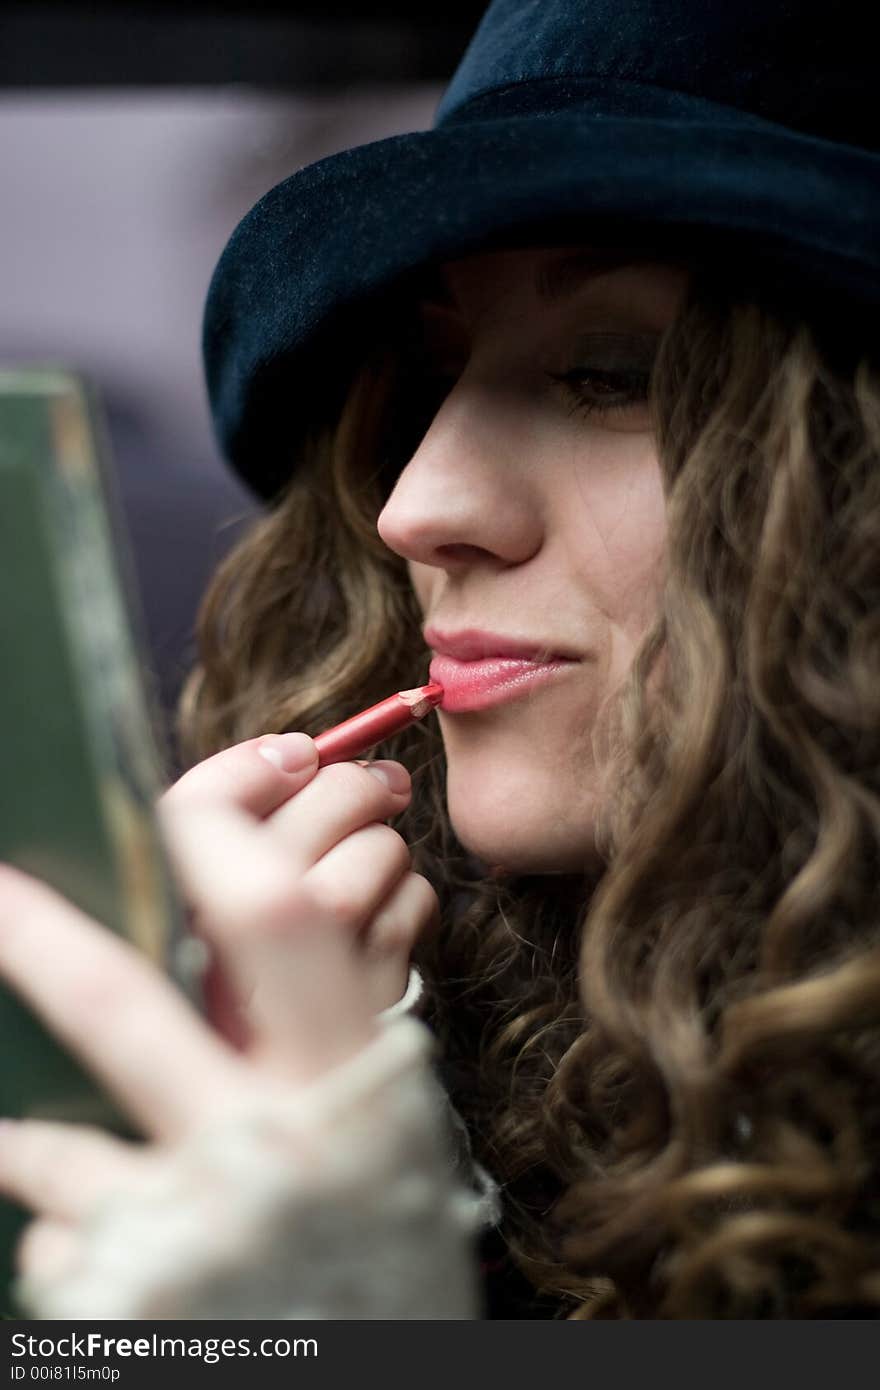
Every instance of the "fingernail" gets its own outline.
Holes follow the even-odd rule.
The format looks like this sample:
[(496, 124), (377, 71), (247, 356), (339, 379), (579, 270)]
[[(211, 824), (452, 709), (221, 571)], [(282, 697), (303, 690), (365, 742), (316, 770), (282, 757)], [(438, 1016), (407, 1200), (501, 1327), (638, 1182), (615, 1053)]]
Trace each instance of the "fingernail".
[(279, 769), (290, 772), (301, 770), (317, 759), (317, 754), (313, 742), (306, 734), (296, 732), (282, 735), (271, 736), (271, 741), (267, 740), (258, 745), (257, 752), (269, 762)]
[(367, 770), (385, 784), (392, 792), (401, 793), (408, 791), (411, 784), (408, 772), (399, 764), (389, 761), (375, 762), (368, 764)]

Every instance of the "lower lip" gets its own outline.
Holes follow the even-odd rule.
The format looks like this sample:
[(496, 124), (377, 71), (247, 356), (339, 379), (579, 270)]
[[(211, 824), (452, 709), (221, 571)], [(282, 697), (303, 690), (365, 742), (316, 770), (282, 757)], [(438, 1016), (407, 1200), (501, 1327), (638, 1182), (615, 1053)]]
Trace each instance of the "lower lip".
[(444, 693), (439, 709), (445, 713), (477, 711), (521, 698), (534, 688), (551, 680), (578, 663), (562, 658), (547, 662), (535, 662), (517, 658), (494, 657), (478, 660), (462, 661), (438, 654), (431, 662), (429, 671), (430, 679), (443, 685)]

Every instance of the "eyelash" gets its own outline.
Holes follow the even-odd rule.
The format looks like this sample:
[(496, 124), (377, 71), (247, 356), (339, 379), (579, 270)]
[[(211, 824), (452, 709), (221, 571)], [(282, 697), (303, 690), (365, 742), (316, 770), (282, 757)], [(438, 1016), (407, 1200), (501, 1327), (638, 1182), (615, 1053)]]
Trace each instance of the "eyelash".
[[(549, 378), (562, 385), (572, 404), (570, 413), (588, 416), (626, 410), (636, 404), (648, 402), (650, 386), (650, 374), (642, 371), (615, 371), (596, 369), (576, 368), (564, 373), (548, 373)], [(585, 381), (615, 387), (625, 399), (600, 402), (590, 399), (579, 387)]]

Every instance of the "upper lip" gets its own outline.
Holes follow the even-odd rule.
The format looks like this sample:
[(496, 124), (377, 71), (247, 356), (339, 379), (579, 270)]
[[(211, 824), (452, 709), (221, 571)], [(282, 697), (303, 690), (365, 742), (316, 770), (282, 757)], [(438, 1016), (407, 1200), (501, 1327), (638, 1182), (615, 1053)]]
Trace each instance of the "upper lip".
[(471, 661), (491, 657), (516, 657), (526, 659), (550, 660), (555, 658), (578, 659), (578, 654), (550, 639), (538, 641), (516, 638), (475, 628), (462, 629), (456, 632), (444, 632), (433, 626), (427, 626), (423, 633), (426, 644), (437, 653), (464, 661)]

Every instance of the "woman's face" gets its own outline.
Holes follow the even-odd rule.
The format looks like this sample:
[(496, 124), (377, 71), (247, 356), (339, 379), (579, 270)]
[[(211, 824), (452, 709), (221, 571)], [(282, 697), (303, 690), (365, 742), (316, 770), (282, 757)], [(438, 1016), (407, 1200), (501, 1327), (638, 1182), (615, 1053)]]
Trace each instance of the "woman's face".
[[(435, 656), (430, 673), (446, 687), (439, 718), (448, 761), (447, 802), (452, 825), (462, 844), (486, 864), (521, 873), (578, 871), (592, 858), (598, 782), (590, 739), (601, 705), (624, 679), (641, 638), (654, 618), (663, 576), (666, 507), (645, 393), (659, 337), (676, 313), (687, 282), (681, 267), (586, 249), (486, 252), (442, 267), (440, 295), (420, 304), (427, 362), (443, 380), (433, 421), (400, 475), (377, 523), (382, 540), (405, 559)], [(541, 651), (567, 660), (535, 661)]]

